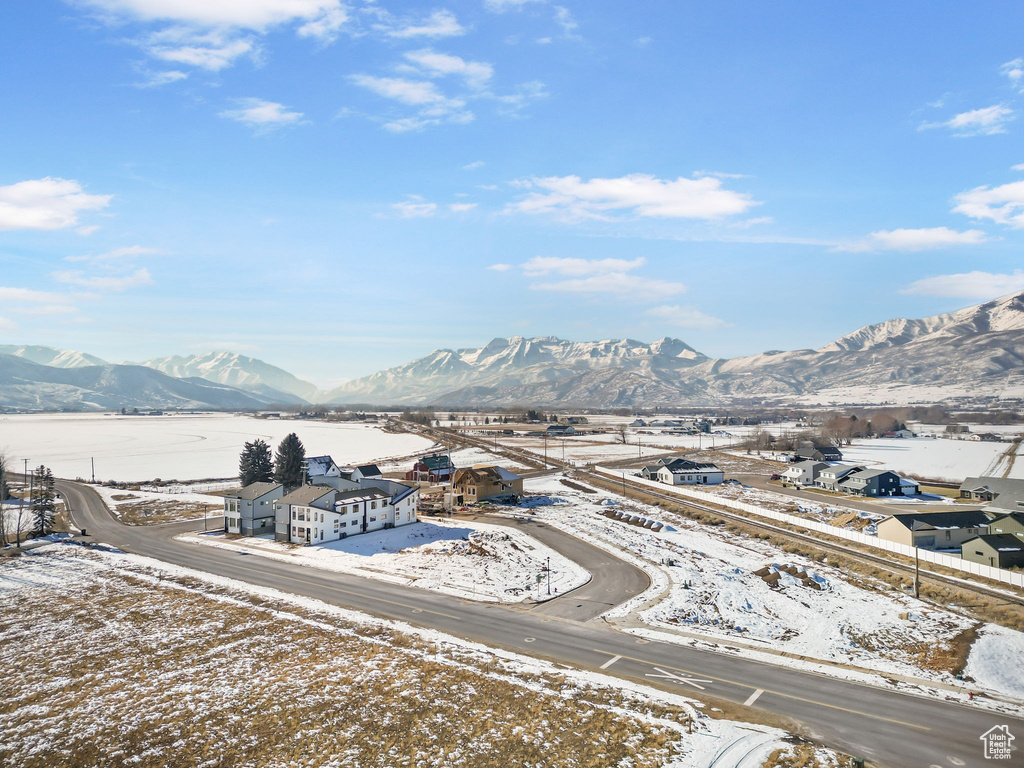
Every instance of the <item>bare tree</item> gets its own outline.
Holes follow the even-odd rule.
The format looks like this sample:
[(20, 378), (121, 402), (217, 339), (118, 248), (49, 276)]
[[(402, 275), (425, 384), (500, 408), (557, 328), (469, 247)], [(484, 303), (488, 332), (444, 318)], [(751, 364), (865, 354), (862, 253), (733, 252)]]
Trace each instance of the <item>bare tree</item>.
[(626, 425), (622, 425), (615, 429), (615, 436), (617, 441), (622, 444), (627, 444), (628, 440), (628, 428)]

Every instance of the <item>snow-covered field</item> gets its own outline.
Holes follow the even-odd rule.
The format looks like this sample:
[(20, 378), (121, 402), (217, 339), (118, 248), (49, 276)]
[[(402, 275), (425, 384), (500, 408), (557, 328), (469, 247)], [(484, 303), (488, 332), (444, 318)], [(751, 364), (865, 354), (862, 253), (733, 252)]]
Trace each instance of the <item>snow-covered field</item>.
[[(527, 500), (543, 520), (608, 548), (619, 548), (651, 574), (655, 584), (645, 598), (612, 613), (629, 614), (651, 627), (742, 643), (748, 646), (922, 679), (956, 684), (941, 657), (956, 636), (975, 625), (973, 620), (950, 611), (938, 609), (879, 583), (852, 584), (839, 570), (803, 557), (784, 553), (769, 544), (708, 527), (650, 506), (628, 501), (606, 506), (615, 497), (597, 488), (592, 495), (568, 488), (556, 476), (527, 480), (526, 491), (539, 495)], [(984, 656), (1009, 655), (1024, 647), (1023, 634), (985, 624), (988, 646)], [(994, 665), (976, 663), (977, 683), (994, 691), (1016, 696), (1019, 692), (1016, 682), (996, 673)], [(605, 517), (598, 513), (621, 509), (668, 526), (658, 532)], [(671, 635), (663, 632), (658, 635), (671, 640)]]
[[(427, 768), (534, 765), (570, 767), (693, 768), (725, 764), (728, 756), (745, 755), (742, 766), (759, 766), (775, 750), (787, 747), (782, 730), (707, 717), (693, 700), (604, 675), (580, 671), (298, 597), (128, 555), (51, 545), (0, 567), (0, 617), (0, 662), (4, 670), (4, 696), (0, 704), (0, 765), (62, 765), (119, 762), (147, 768), (210, 765), (358, 766), (368, 768), (415, 765)], [(836, 765), (833, 752), (824, 764)]]
[[(919, 438), (855, 440), (852, 445), (841, 447), (844, 461), (868, 464), (936, 480), (961, 481), (966, 477), (1000, 473), (1005, 467), (1000, 458), (1011, 444), (1005, 443), (992, 443), (918, 437)], [(1016, 462), (1011, 477), (1024, 478), (1024, 458)]]
[(145, 491), (130, 491), (96, 485), (92, 486), (103, 499), (107, 506), (118, 519), (129, 524), (141, 524), (203, 518), (205, 514), (216, 515), (223, 513), (224, 497), (196, 493), (177, 493), (173, 494)]
[(91, 477), (90, 459), (94, 457), (97, 480), (142, 481), (156, 478), (181, 480), (232, 477), (238, 474), (238, 457), (244, 443), (260, 437), (274, 448), (289, 432), (296, 432), (303, 442), (308, 456), (330, 454), (340, 463), (362, 462), (399, 456), (429, 447), (431, 442), (416, 435), (387, 433), (372, 425), (296, 420), (256, 419), (248, 416), (215, 414), (199, 415), (125, 416), (106, 414), (52, 414), (44, 415), (7, 415), (0, 417), (0, 449), (13, 467), (20, 467), (23, 456), (33, 465), (45, 464), (60, 478)]
[[(519, 530), (467, 520), (424, 519), (417, 523), (308, 547), (276, 542), (265, 538), (227, 538), (222, 535), (187, 535), (178, 538), (197, 543), (227, 548), (324, 569), (394, 582), (480, 600), (511, 603), (544, 598), (547, 594), (547, 557), (551, 565), (551, 586), (554, 594), (564, 593), (589, 581), (590, 575), (586, 570)], [(538, 584), (537, 575), (543, 575), (543, 582)]]

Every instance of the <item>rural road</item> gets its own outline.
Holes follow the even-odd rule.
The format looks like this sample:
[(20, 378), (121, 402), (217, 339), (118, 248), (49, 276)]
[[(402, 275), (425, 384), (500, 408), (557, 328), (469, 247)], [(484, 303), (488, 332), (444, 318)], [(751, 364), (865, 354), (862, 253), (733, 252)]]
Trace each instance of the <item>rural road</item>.
[[(176, 534), (195, 529), (195, 522), (154, 527), (128, 527), (114, 521), (94, 489), (60, 480), (56, 489), (66, 498), (77, 526), (86, 528), (91, 539), (170, 563), (300, 595), (437, 630), (474, 641), (687, 694), (718, 698), (768, 711), (801, 724), (807, 736), (886, 768), (978, 768), (987, 765), (980, 736), (995, 725), (1006, 724), (1024, 745), (1024, 719), (991, 714), (967, 704), (919, 697), (740, 658), (735, 655), (637, 639), (599, 621), (573, 621), (519, 608), (473, 602), (430, 592), (173, 540)], [(609, 555), (582, 543), (573, 546), (574, 558), (589, 570)], [(1019, 748), (1007, 767), (1024, 765)], [(571, 601), (572, 593), (555, 602)]]

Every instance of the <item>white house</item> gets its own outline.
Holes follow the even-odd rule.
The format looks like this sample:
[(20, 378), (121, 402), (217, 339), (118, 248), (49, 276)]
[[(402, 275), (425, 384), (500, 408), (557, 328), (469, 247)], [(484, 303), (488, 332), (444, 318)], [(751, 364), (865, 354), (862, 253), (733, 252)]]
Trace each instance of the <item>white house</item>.
[(653, 478), (663, 483), (671, 485), (704, 485), (719, 484), (724, 481), (724, 473), (714, 463), (699, 463), (684, 459), (678, 459), (660, 467)]
[[(834, 465), (828, 465), (821, 469), (814, 482), (815, 486), (834, 492), (840, 492), (840, 482), (851, 474), (862, 471), (864, 467), (860, 465), (850, 464), (836, 464)], [(787, 473), (783, 473), (784, 478)]]
[(793, 464), (780, 474), (784, 484), (791, 484), (801, 486), (813, 486), (823, 470), (828, 468), (830, 465), (826, 463), (812, 460), (805, 460)]
[(281, 500), (280, 506), (287, 516), (289, 542), (296, 544), (317, 544), (336, 540), (363, 533), (417, 522), (418, 489), (406, 487), (405, 495), (394, 497), (386, 491), (373, 487), (341, 492), (321, 486), (307, 486), (308, 490), (302, 495), (303, 488)]

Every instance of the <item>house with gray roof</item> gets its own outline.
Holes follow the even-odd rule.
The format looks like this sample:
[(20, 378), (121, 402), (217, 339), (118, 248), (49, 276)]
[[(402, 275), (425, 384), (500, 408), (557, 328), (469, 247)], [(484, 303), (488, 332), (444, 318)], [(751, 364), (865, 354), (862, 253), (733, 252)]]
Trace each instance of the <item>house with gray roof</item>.
[(224, 497), (225, 532), (249, 536), (274, 533), (274, 503), (284, 495), (285, 489), (283, 485), (258, 481)]
[(841, 492), (840, 482), (853, 473), (859, 472), (865, 469), (862, 465), (850, 464), (833, 464), (821, 469), (818, 476), (814, 482), (816, 486), (828, 491), (837, 492)]
[(966, 478), (960, 487), (960, 497), (989, 502), (989, 506), (995, 509), (1011, 511), (1024, 511), (1024, 480), (986, 476)]
[[(1010, 534), (1024, 540), (1024, 512), (1008, 512), (1010, 513), (998, 514), (992, 518), (989, 525), (989, 531), (993, 534)], [(988, 514), (993, 514), (990, 510)]]
[(790, 465), (786, 470), (781, 473), (781, 478), (784, 485), (789, 484), (804, 487), (814, 485), (823, 470), (829, 467), (827, 463), (815, 460), (808, 459)]
[(865, 469), (848, 475), (838, 483), (840, 491), (851, 494), (872, 497), (890, 497), (902, 495), (902, 478), (896, 473), (890, 470), (880, 469)]
[(902, 513), (888, 516), (876, 525), (878, 538), (897, 543), (928, 549), (956, 549), (969, 539), (989, 533), (990, 517), (980, 510), (960, 510), (952, 512), (926, 512)]
[(317, 515), (317, 509), (322, 512), (333, 509), (333, 503), (339, 491), (330, 485), (303, 485), (274, 502), (275, 522), (275, 537), (277, 541), (288, 542), (292, 541), (291, 530), (291, 521), (301, 518), (303, 523)]
[(978, 536), (964, 542), (961, 546), (961, 556), (963, 560), (999, 568), (1011, 568), (1024, 566), (1024, 541), (1016, 536), (1008, 534), (988, 534)]

